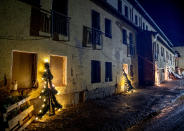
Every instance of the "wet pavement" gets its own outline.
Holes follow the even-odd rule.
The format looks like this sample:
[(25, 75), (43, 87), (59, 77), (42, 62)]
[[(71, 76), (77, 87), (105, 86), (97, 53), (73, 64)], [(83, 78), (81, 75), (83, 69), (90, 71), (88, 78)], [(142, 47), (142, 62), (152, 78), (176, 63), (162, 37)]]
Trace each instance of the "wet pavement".
[(182, 100), (177, 101), (172, 105), (161, 110), (161, 112), (154, 116), (144, 120), (135, 125), (127, 130), (128, 131), (183, 131), (184, 129), (184, 100), (182, 97)]
[[(134, 131), (139, 129), (142, 130), (146, 129), (149, 130), (160, 129), (158, 125), (156, 129), (156, 123), (153, 123), (169, 115), (166, 113), (171, 113), (170, 116), (172, 116), (172, 111), (180, 110), (184, 113), (184, 108), (183, 104), (177, 100), (184, 92), (184, 88), (180, 81), (170, 81), (163, 84), (158, 87), (151, 87), (144, 89), (137, 89), (134, 93), (128, 94), (122, 94), (109, 97), (103, 99), (99, 99), (91, 101), (87, 101), (86, 103), (78, 105), (75, 107), (64, 109), (56, 114), (55, 116), (47, 117), (40, 121), (34, 121), (28, 126), (26, 130), (30, 131), (34, 130), (37, 131), (41, 130), (50, 131), (88, 131), (86, 130), (93, 131), (113, 131), (134, 130)], [(157, 115), (158, 116), (165, 113), (165, 115), (161, 116), (156, 119)], [(150, 125), (154, 125), (154, 128), (149, 129)], [(180, 115), (182, 120), (184, 115)], [(178, 108), (181, 106), (182, 108)]]

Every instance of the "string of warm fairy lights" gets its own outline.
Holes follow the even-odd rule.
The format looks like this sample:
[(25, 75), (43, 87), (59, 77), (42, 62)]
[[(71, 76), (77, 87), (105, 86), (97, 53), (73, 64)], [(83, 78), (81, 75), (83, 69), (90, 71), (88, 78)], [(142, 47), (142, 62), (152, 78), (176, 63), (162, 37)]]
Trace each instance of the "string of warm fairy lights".
[[(49, 102), (50, 102), (49, 90), (50, 90), (49, 84), (46, 77), (45, 79), (43, 74), (42, 78), (42, 81), (44, 81), (44, 85), (42, 90), (41, 91), (39, 98), (40, 99), (42, 100), (43, 104), (42, 103), (41, 108), (38, 113), (36, 119), (37, 120), (42, 118), (44, 114), (45, 114), (49, 111), (48, 110), (50, 107), (51, 106)], [(47, 63), (49, 64), (47, 59), (46, 61), (45, 59), (44, 63), (47, 64)], [(48, 70), (45, 69), (44, 72), (46, 74)], [(52, 84), (52, 87), (55, 88), (55, 86), (56, 85)], [(61, 93), (58, 91), (57, 94), (58, 95)], [(62, 105), (59, 109), (60, 112), (61, 110)], [(55, 108), (54, 109), (55, 111)]]

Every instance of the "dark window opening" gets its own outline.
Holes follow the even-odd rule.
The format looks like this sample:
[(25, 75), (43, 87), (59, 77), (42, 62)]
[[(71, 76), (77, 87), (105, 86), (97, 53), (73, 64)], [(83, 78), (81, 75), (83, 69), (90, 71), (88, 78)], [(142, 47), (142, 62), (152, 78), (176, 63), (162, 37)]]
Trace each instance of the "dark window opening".
[(138, 25), (138, 18), (136, 14), (135, 17), (135, 24)]
[(122, 31), (123, 39), (123, 44), (127, 44), (127, 32), (124, 28)]
[(122, 13), (122, 1), (120, 0), (118, 0), (118, 11), (121, 15)]
[(128, 8), (129, 7), (125, 6), (125, 15), (128, 19), (129, 15), (128, 12)]
[(133, 34), (131, 33), (129, 33), (129, 44), (127, 48), (128, 49), (127, 53), (129, 53), (126, 55), (130, 56), (133, 56), (135, 51), (134, 52), (133, 39)]
[(143, 21), (143, 30), (145, 30), (145, 23)]
[(52, 7), (53, 13), (52, 11), (53, 29), (53, 33), (57, 33), (67, 36), (68, 34), (68, 21), (67, 17), (68, 13), (68, 0), (53, 0)]
[(100, 61), (92, 60), (91, 63), (91, 83), (99, 83), (101, 80), (101, 72)]
[(148, 26), (146, 24), (146, 30), (148, 30)]
[(105, 82), (113, 81), (112, 80), (112, 62), (105, 62)]
[(97, 11), (92, 10), (92, 39), (93, 41), (92, 42), (98, 45), (102, 44), (101, 43), (100, 34), (101, 36), (100, 25), (100, 13), (96, 12)]
[(111, 38), (112, 38), (112, 29), (111, 20), (107, 19), (105, 19), (105, 36)]
[(159, 54), (159, 45), (157, 43), (157, 54)]
[(92, 28), (99, 30), (100, 30), (100, 13), (96, 12), (97, 11), (92, 10)]

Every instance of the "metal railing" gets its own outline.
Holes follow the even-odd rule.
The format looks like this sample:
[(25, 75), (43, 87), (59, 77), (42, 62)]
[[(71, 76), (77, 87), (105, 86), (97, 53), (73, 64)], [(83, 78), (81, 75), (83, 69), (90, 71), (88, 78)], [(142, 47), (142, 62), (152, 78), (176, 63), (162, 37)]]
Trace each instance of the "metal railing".
[(40, 11), (40, 31), (48, 33), (50, 33), (51, 23), (51, 18), (50, 14), (46, 12)]
[(70, 32), (69, 34), (70, 17), (68, 17), (64, 15), (53, 10), (50, 11), (44, 10), (40, 8), (33, 8), (34, 11), (32, 11), (31, 20), (31, 29), (33, 33), (31, 34), (38, 36), (40, 36), (40, 33), (38, 32), (43, 32), (48, 34), (55, 39), (57, 35), (58, 39), (59, 40), (59, 35), (60, 35), (64, 36), (65, 40), (69, 40)]
[(84, 26), (83, 29), (83, 47), (92, 47), (94, 49), (102, 49), (103, 47), (103, 32), (99, 30), (92, 28), (91, 28)]
[(60, 13), (53, 10), (51, 11), (52, 13), (52, 34), (57, 33), (57, 34), (61, 34), (65, 36), (69, 36), (69, 24), (70, 18)]

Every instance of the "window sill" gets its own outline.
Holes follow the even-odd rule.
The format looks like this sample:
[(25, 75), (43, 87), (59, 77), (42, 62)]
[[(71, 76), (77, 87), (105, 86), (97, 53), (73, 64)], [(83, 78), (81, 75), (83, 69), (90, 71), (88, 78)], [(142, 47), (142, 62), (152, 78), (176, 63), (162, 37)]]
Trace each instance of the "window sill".
[(112, 35), (110, 34), (105, 34), (105, 37), (112, 39)]

